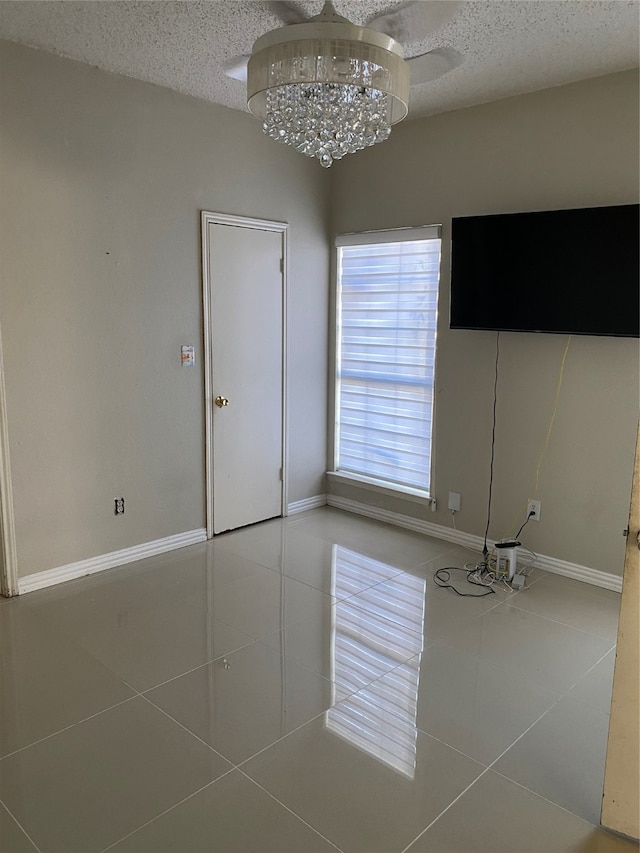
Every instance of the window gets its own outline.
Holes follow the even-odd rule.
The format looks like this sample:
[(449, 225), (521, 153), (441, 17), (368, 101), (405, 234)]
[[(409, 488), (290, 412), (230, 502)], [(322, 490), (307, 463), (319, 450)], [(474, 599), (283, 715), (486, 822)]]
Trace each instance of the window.
[(337, 333), (335, 471), (366, 480), (427, 494), (430, 488), (432, 419), (437, 307), (440, 260), (440, 227), (433, 227), (345, 236), (337, 239)]

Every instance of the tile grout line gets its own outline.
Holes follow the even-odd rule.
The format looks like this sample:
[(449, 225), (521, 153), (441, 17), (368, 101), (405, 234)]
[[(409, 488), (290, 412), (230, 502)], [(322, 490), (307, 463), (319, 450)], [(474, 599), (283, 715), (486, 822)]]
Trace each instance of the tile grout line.
[[(413, 634), (421, 636), (427, 641), (427, 637), (424, 632), (424, 627), (419, 630), (403, 625), (399, 622), (385, 615), (379, 614), (379, 618), (383, 620), (385, 624), (404, 627)], [(361, 593), (358, 593), (340, 601), (348, 602), (354, 607), (360, 611), (367, 612), (368, 608), (365, 604), (360, 605), (360, 602), (353, 603), (352, 599)], [(481, 618), (505, 602), (500, 601), (486, 610), (471, 617), (471, 621)], [(381, 585), (391, 581), (383, 581), (362, 592), (369, 592)], [(434, 643), (439, 641), (439, 637), (432, 635), (433, 639), (429, 642)], [(485, 596), (479, 595), (475, 597), (481, 598)]]
[[(133, 691), (134, 695), (99, 710), (72, 723), (20, 747), (4, 755), (0, 756), (0, 762), (56, 736), (129, 702), (136, 698), (142, 698), (174, 722), (181, 726), (184, 730), (195, 737), (225, 760), (228, 760), (208, 744), (172, 717), (165, 711), (150, 700), (146, 694), (185, 675), (189, 674), (208, 665), (224, 658), (226, 654), (230, 655), (257, 643), (261, 643), (261, 640), (252, 639), (247, 644), (239, 648), (192, 668), (165, 681), (144, 690), (139, 690), (114, 671), (107, 667), (95, 658), (81, 646), (77, 646), (92, 657), (99, 665), (103, 666), (111, 672), (127, 687)], [(291, 733), (326, 711), (322, 711), (284, 736), (285, 737)], [(310, 672), (314, 672), (297, 661), (293, 661), (299, 666)], [(324, 680), (328, 682), (330, 681), (323, 676), (313, 673)], [(238, 766), (229, 761), (233, 768)], [(263, 643), (266, 648), (272, 648)], [(77, 645), (75, 641), (70, 641)]]
[[(334, 596), (324, 590), (318, 588), (294, 576), (288, 574), (284, 571), (284, 567), (279, 568), (267, 566), (266, 565), (247, 558), (242, 558), (248, 560), (253, 563), (254, 566), (265, 569), (273, 574), (295, 582), (309, 589), (316, 591), (329, 598), (334, 599)], [(223, 585), (236, 583), (236, 582), (249, 579), (247, 578), (239, 578), (230, 581), (226, 581)], [(235, 556), (242, 557), (241, 554), (235, 553)], [(337, 603), (332, 600), (332, 604)]]
[(14, 821), (23, 833), (33, 846), (37, 853), (42, 853), (41, 849), (35, 842), (17, 818), (9, 808), (4, 800), (0, 800), (1, 805)]
[[(425, 652), (424, 651), (411, 656), (407, 661), (401, 662), (391, 669), (380, 675), (371, 682), (346, 695), (340, 700), (299, 725), (276, 740), (262, 748), (234, 766), (241, 771), (242, 767), (267, 750), (298, 732), (299, 730), (317, 720), (333, 708), (349, 700), (358, 693), (368, 690), (380, 680), (384, 678), (397, 669), (405, 665), (412, 658), (421, 656)], [(481, 766), (486, 767), (486, 765), (481, 761), (468, 755), (457, 748), (441, 740), (432, 734), (416, 727), (418, 731), (427, 736), (458, 753), (469, 760)], [(323, 676), (317, 676), (331, 683), (333, 682)]]
[[(255, 642), (268, 650), (278, 655), (290, 664), (297, 668), (305, 671), (305, 673), (309, 673), (329, 685), (333, 685), (334, 683), (329, 677), (317, 672), (311, 667), (304, 663), (299, 659), (291, 656), (270, 645), (262, 640), (258, 640)], [(321, 713), (325, 713), (326, 709), (317, 715), (312, 716), (312, 720)], [(305, 723), (300, 724), (304, 725)]]
[(611, 641), (608, 637), (585, 630), (545, 615), (534, 612), (518, 606), (517, 604), (513, 604), (512, 607), (531, 616), (535, 616), (546, 620), (580, 632), (604, 641), (613, 643), (611, 647), (608, 651), (610, 651), (612, 647), (616, 645), (616, 640)]
[[(425, 730), (416, 725), (416, 731), (425, 736), (456, 752), (465, 758), (486, 769), (490, 766), (483, 761), (475, 757), (471, 756), (457, 747), (443, 740), (432, 733)], [(350, 699), (358, 693), (363, 692), (368, 690), (381, 680), (413, 659), (422, 656), (427, 647), (422, 652), (418, 653), (407, 660), (398, 664), (394, 667), (381, 675), (368, 684), (349, 694), (342, 699), (333, 706), (334, 707)], [(395, 711), (391, 710), (387, 712), (396, 718), (399, 718)], [(435, 642), (430, 645), (438, 645)], [(550, 707), (553, 707), (554, 702)]]
[[(110, 850), (122, 840), (131, 836), (144, 827), (147, 826), (223, 778), (230, 774), (234, 769), (238, 770), (244, 777), (254, 784), (273, 800), (280, 805), (314, 832), (338, 850), (339, 848), (312, 826), (251, 777), (243, 769), (251, 760), (282, 741), (290, 735), (295, 733), (327, 713), (326, 709), (322, 711), (246, 759), (237, 765), (227, 759), (205, 741), (200, 738), (161, 708), (145, 695), (162, 686), (222, 659), (226, 656), (222, 655), (170, 678), (165, 681), (141, 691), (137, 690), (118, 675), (119, 680), (132, 690), (135, 695), (95, 713), (38, 740), (17, 749), (2, 758), (8, 758), (26, 749), (102, 714), (138, 697), (142, 698), (155, 709), (159, 711), (198, 740), (230, 765), (229, 769), (194, 792), (185, 797), (148, 821), (103, 849)], [(490, 770), (499, 776), (552, 805), (556, 806), (571, 815), (576, 816), (562, 806), (531, 790), (517, 781), (510, 779), (498, 771), (493, 769), (495, 764), (523, 737), (549, 713), (560, 701), (564, 700), (577, 684), (610, 654), (615, 647), (615, 643), (582, 675), (556, 699), (535, 721), (489, 764), (477, 776), (405, 849), (406, 851), (425, 833), (477, 782)], [(506, 604), (521, 612), (559, 624), (570, 629), (581, 631), (583, 630), (565, 623), (527, 610), (514, 603), (514, 595), (498, 601), (483, 613), (472, 618), (477, 619), (485, 615), (501, 605)], [(331, 606), (341, 602), (346, 602), (358, 595), (380, 586), (391, 582), (404, 574), (410, 574), (430, 561), (426, 561), (413, 569), (399, 569), (389, 578), (382, 580), (363, 589), (352, 593), (343, 599), (334, 599)], [(289, 575), (277, 569), (256, 562), (255, 565), (294, 581), (328, 596), (323, 590)], [(370, 689), (374, 684), (394, 670), (404, 665), (407, 661), (399, 663), (391, 670), (377, 677), (374, 681), (355, 690), (340, 701), (344, 701), (356, 693)], [(72, 638), (60, 633), (54, 624), (48, 622), (47, 618), (36, 613), (47, 625), (52, 627), (62, 636), (88, 654), (102, 666), (101, 662), (76, 641)], [(483, 762), (474, 759), (426, 731), (419, 729), (421, 732), (482, 766)], [(226, 653), (230, 655), (242, 649), (246, 649), (257, 642), (262, 644), (269, 648), (268, 644), (257, 638), (253, 638), (247, 635), (248, 641), (245, 645)], [(34, 843), (4, 803), (1, 804), (7, 812), (38, 850)], [(423, 653), (429, 646), (444, 640), (428, 640), (425, 636)], [(292, 659), (299, 666), (313, 672), (311, 668), (299, 661)], [(588, 635), (600, 639), (607, 639), (600, 635), (592, 634), (586, 630), (582, 632)], [(579, 819), (591, 825), (589, 821), (577, 815)], [(544, 579), (544, 575), (537, 578), (533, 583)], [(24, 605), (29, 611), (34, 612), (31, 606)], [(314, 673), (319, 677), (328, 681), (324, 676)], [(104, 667), (112, 672), (109, 667)], [(319, 541), (323, 541), (320, 536)]]
[[(546, 710), (485, 768), (435, 819), (405, 847), (402, 853), (408, 853), (410, 847), (421, 837), (483, 776), (492, 769), (497, 762), (511, 749), (535, 726), (558, 705), (561, 700), (565, 698), (570, 691), (579, 682), (575, 682), (561, 694), (551, 706)], [(611, 650), (610, 648), (590, 669), (585, 672), (581, 678), (589, 672), (609, 654)], [(565, 809), (560, 805), (549, 800), (551, 804), (566, 811), (582, 820), (584, 819)], [(520, 784), (507, 777), (497, 771), (492, 771), (515, 784)], [(530, 791), (537, 796), (541, 796), (535, 792)]]
[[(611, 643), (605, 654), (611, 651), (616, 645), (616, 641), (612, 641), (606, 637), (586, 631), (585, 630), (534, 612), (530, 611), (518, 606), (512, 602), (511, 597), (497, 602), (485, 611), (473, 617), (471, 621), (482, 618), (503, 605), (506, 605), (530, 616), (554, 623), (566, 628), (586, 635), (592, 638)], [(435, 642), (445, 642), (442, 637), (438, 637)], [(519, 595), (523, 591), (518, 591), (513, 595)]]
[(422, 831), (400, 852), (403, 853), (407, 853), (410, 847), (418, 841), (443, 815), (480, 779), (489, 771), (490, 767), (485, 767), (472, 782), (467, 785)]
[[(146, 696), (140, 693), (140, 697), (152, 707), (164, 715), (168, 719), (177, 725), (187, 733), (205, 746), (209, 750), (214, 753), (220, 758), (229, 764), (230, 764), (233, 769), (237, 769), (237, 765), (228, 759), (209, 744), (193, 732)], [(224, 775), (230, 771), (226, 771)]]
[[(323, 711), (311, 718), (314, 719), (321, 714), (338, 704), (350, 698), (361, 691), (368, 689), (378, 681), (400, 667), (405, 665), (415, 658), (421, 656), (428, 646), (434, 645), (436, 641), (427, 641), (425, 637), (425, 644), (422, 650), (414, 653), (404, 660), (399, 661), (393, 666), (370, 681), (347, 693), (340, 699), (335, 702)], [(297, 667), (329, 684), (335, 685), (336, 683), (329, 677), (317, 672), (310, 666), (303, 662), (299, 659), (291, 656), (269, 645), (265, 641), (258, 640), (257, 643), (280, 656)]]
[[(412, 570), (410, 569), (400, 569), (399, 567), (384, 563), (380, 560), (375, 560), (393, 571), (393, 574), (389, 577), (367, 586), (340, 599), (335, 603), (348, 602), (356, 596), (369, 592), (374, 589), (383, 584), (390, 583), (396, 580), (403, 574), (411, 574)], [(374, 560), (376, 558), (370, 558)]]
[(0, 762), (3, 760), (51, 738), (100, 715), (132, 700), (141, 695), (139, 691), (123, 678), (100, 662), (92, 655), (72, 640), (70, 641), (80, 648), (95, 661), (101, 666), (111, 673), (128, 688), (133, 691), (134, 695), (127, 698), (87, 716), (49, 734), (0, 757)]
[[(92, 652), (88, 649), (76, 638), (60, 629), (50, 617), (41, 614), (35, 609), (33, 605), (26, 604), (25, 607), (36, 617), (43, 620), (46, 625), (57, 634), (66, 642), (68, 642), (79, 650), (96, 664), (111, 674), (116, 678), (123, 683), (137, 695), (142, 693), (131, 684), (113, 668), (104, 663)], [(146, 607), (141, 613), (148, 613)], [(82, 577), (76, 580), (83, 580)]]
[[(332, 606), (341, 601), (346, 601), (361, 593), (366, 592), (384, 583), (388, 583), (403, 574), (412, 574), (421, 569), (429, 563), (446, 555), (448, 551), (407, 568), (402, 568), (385, 563), (383, 564), (393, 571), (390, 577), (365, 587), (341, 599), (337, 599), (326, 591), (285, 572), (283, 567), (278, 568), (262, 563), (255, 559), (244, 555), (239, 551), (231, 550), (232, 555), (248, 560), (255, 566), (266, 569), (272, 573), (281, 575), (286, 578), (297, 582), (309, 588), (328, 596), (333, 599)], [(329, 541), (321, 537), (317, 537), (307, 533), (308, 536), (316, 541), (324, 542)], [(521, 590), (514, 590), (511, 594), (516, 595)], [(534, 583), (541, 578), (537, 578), (531, 583)], [(227, 583), (234, 583), (234, 580)], [(382, 559), (377, 561), (382, 563)]]
[(546, 710), (485, 768), (473, 781), (417, 836), (413, 840), (401, 853), (405, 853), (411, 845), (415, 843), (438, 820), (483, 776), (501, 759), (506, 752), (507, 752), (539, 722), (552, 708), (556, 706), (560, 699), (557, 699), (551, 707)]
[(338, 846), (289, 807), (255, 780), (238, 767), (237, 769), (242, 775), (253, 784), (254, 784), (261, 790), (301, 822), (333, 847), (340, 853), (343, 853), (342, 849), (338, 847)]
[(557, 697), (551, 706), (547, 709), (501, 753), (488, 765), (487, 769), (491, 769), (513, 746), (548, 714), (563, 700), (568, 697), (570, 692), (582, 679), (610, 653), (611, 648), (598, 660), (576, 681), (571, 684), (561, 693)]
[[(398, 567), (392, 566), (381, 561), (376, 560), (392, 570), (392, 574), (387, 578), (364, 587), (356, 592), (353, 592), (341, 598), (340, 598), (292, 575), (287, 574), (284, 570), (272, 569), (271, 570), (290, 580), (292, 580), (318, 592), (320, 592), (332, 599), (331, 606), (334, 606), (342, 602), (348, 601), (355, 596), (368, 591), (384, 583), (390, 582), (403, 574), (411, 573), (411, 569), (401, 569)], [(318, 540), (322, 542), (328, 540)]]
[(73, 728), (125, 704), (141, 696), (136, 690), (136, 694), (125, 699), (73, 723), (34, 741), (0, 757), (0, 763), (6, 759), (42, 743)]
[[(180, 722), (150, 698), (146, 694), (156, 689), (156, 686), (143, 693), (139, 693), (140, 698), (144, 699), (151, 705), (194, 737), (226, 761), (231, 764), (234, 769), (239, 769), (240, 766), (281, 741), (309, 723), (326, 713), (328, 709), (324, 709), (313, 716), (279, 738), (243, 760), (236, 764), (217, 750), (210, 744), (204, 740)], [(312, 674), (328, 684), (332, 683), (329, 679), (314, 672), (296, 660), (289, 658), (287, 659), (298, 667)], [(255, 644), (261, 645), (268, 650), (285, 658), (286, 656), (259, 640), (253, 642), (235, 651), (239, 651)], [(197, 667), (190, 671), (191, 673), (208, 665), (213, 662), (208, 662)], [(175, 677), (164, 683), (169, 683), (181, 677), (181, 675)]]
[(255, 753), (244, 759), (236, 765), (236, 769), (240, 770), (244, 765), (275, 745), (280, 743), (298, 731), (316, 720), (323, 715), (326, 714), (328, 709), (325, 709), (312, 717), (271, 743), (263, 747)]
[[(548, 693), (553, 696), (553, 701), (545, 711), (532, 723), (530, 727), (523, 732), (498, 755), (491, 763), (487, 765), (482, 761), (469, 755), (460, 749), (447, 742), (439, 738), (432, 733), (418, 727), (418, 731), (460, 754), (464, 757), (488, 769), (492, 767), (494, 763), (500, 759), (522, 736), (528, 732), (531, 727), (535, 725), (564, 698), (578, 683), (610, 653), (613, 647), (608, 650), (579, 677), (577, 681), (569, 685), (564, 692), (557, 696), (547, 687), (540, 685), (540, 689), (544, 689)], [(402, 661), (390, 670), (382, 674), (371, 682), (359, 688), (341, 699), (340, 702), (334, 703), (337, 705), (347, 700), (359, 692), (368, 690), (380, 680), (407, 663), (409, 661)], [(243, 765), (272, 746), (295, 732), (320, 716), (327, 711), (325, 710), (299, 726), (276, 741), (260, 750), (249, 758), (240, 763)], [(440, 640), (435, 640), (428, 642), (425, 636), (425, 646), (421, 652), (411, 656), (408, 660), (422, 655), (428, 647), (440, 644), (442, 645), (444, 641)], [(501, 601), (485, 612), (473, 618), (479, 618), (504, 603), (509, 603)], [(302, 663), (295, 661), (300, 666), (307, 668)], [(313, 672), (309, 667), (308, 671)], [(318, 677), (324, 678), (323, 675)]]
[[(272, 747), (280, 743), (284, 740), (297, 732), (302, 728), (309, 725), (320, 717), (327, 713), (327, 710), (321, 712), (286, 734), (273, 743), (266, 746), (251, 756), (241, 762), (235, 768), (251, 781), (259, 787), (273, 799), (281, 805), (308, 826), (319, 835), (334, 846), (337, 850), (341, 850), (330, 839), (326, 837), (294, 811), (281, 801), (266, 788), (265, 788), (246, 772), (243, 768), (248, 763)], [(460, 750), (443, 741), (431, 734), (418, 729), (422, 735), (430, 738), (457, 753), (482, 768), (482, 771), (459, 796), (460, 796), (480, 778), (490, 767), (477, 759), (473, 758)], [(363, 686), (360, 690), (366, 690), (379, 679), (389, 674), (388, 672), (383, 674), (371, 684)], [(342, 702), (348, 700), (353, 694), (351, 694), (335, 704), (338, 705)], [(401, 663), (393, 669), (395, 669), (405, 664)], [(453, 805), (454, 800), (450, 805)], [(361, 691), (354, 691), (356, 693)]]
[[(416, 725), (416, 730), (425, 736), (429, 737), (461, 755), (471, 761), (487, 769), (491, 766), (493, 762), (487, 765), (484, 761), (472, 756), (450, 743), (441, 739), (431, 732)], [(407, 661), (399, 664), (391, 670), (379, 676), (374, 681), (342, 699), (340, 702), (346, 701), (354, 695), (359, 692), (368, 690), (380, 680), (402, 666), (406, 665)], [(566, 696), (563, 694), (558, 698), (547, 688), (535, 685), (553, 697), (553, 701), (545, 711), (536, 719), (532, 725), (534, 725), (563, 698)], [(429, 647), (432, 651), (434, 645), (439, 645), (457, 651), (454, 647), (450, 647), (440, 641), (434, 641)], [(421, 657), (426, 649), (427, 645), (423, 651), (413, 656), (409, 660), (415, 657)], [(516, 738), (505, 750), (509, 750), (519, 738)], [(388, 712), (397, 718), (397, 714), (393, 711)], [(504, 750), (503, 752), (494, 760), (498, 760), (504, 753)], [(598, 661), (592, 666), (596, 666), (600, 661)], [(571, 691), (574, 685), (567, 689)], [(605, 656), (610, 653), (608, 651)]]
[(206, 661), (167, 679), (143, 690), (137, 691), (138, 695), (146, 697), (147, 693), (171, 683), (176, 680), (182, 677), (193, 673), (200, 669), (225, 659), (228, 657), (261, 641), (253, 638), (249, 638), (250, 641), (244, 645), (222, 654), (216, 657)]
[(189, 794), (180, 800), (119, 838), (118, 838), (100, 851), (100, 853), (104, 853), (141, 830), (175, 809), (225, 777), (237, 769), (233, 766), (220, 776), (215, 779), (210, 781), (195, 791)]
[(484, 769), (489, 769), (489, 765), (477, 758), (472, 757), (460, 749), (430, 733), (416, 726), (416, 731), (421, 734), (432, 739), (462, 756), (468, 760), (480, 766)]
[(595, 828), (600, 828), (599, 826), (593, 823), (582, 816), (577, 814), (569, 809), (567, 807), (555, 802), (542, 794), (507, 776), (497, 770), (493, 770), (494, 773), (508, 782), (513, 784), (531, 794), (557, 808), (563, 811), (567, 814), (582, 821), (588, 825)]
[(561, 698), (564, 698), (568, 692), (572, 689), (587, 675), (597, 666), (615, 649), (616, 643), (614, 643), (595, 663), (590, 666), (578, 680), (572, 684), (570, 688), (563, 694), (562, 694)]
[[(594, 664), (590, 667), (574, 682), (561, 694), (555, 704), (566, 698), (570, 698), (569, 694), (582, 680), (610, 654), (615, 647), (615, 643), (611, 648), (606, 651)], [(587, 703), (577, 699), (571, 700), (594, 710), (598, 710), (592, 708), (592, 706)]]
[(174, 809), (211, 785), (212, 785), (232, 772), (238, 769), (236, 765), (216, 750), (209, 744), (173, 717), (167, 712), (149, 699), (145, 694), (139, 693), (138, 697), (145, 701), (145, 702), (202, 744), (210, 751), (230, 765), (229, 769), (225, 770), (222, 774), (181, 799), (125, 835), (117, 839), (100, 852), (105, 853), (117, 844), (158, 819)]

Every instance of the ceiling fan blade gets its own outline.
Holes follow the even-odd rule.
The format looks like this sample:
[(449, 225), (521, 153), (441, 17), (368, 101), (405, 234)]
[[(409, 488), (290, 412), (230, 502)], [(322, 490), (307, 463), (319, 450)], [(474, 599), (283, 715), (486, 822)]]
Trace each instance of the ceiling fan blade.
[(406, 60), (409, 67), (411, 85), (429, 82), (442, 76), (463, 63), (465, 57), (453, 48), (439, 48)]
[(247, 65), (250, 55), (246, 54), (233, 57), (223, 63), (223, 70), (226, 76), (244, 82), (247, 80)]
[(308, 19), (302, 11), (294, 3), (284, 2), (281, 0), (272, 0), (272, 2), (265, 2), (266, 9), (276, 16), (286, 25), (301, 23), (306, 22)]
[(457, 15), (463, 4), (463, 0), (416, 0), (416, 2), (406, 2), (396, 7), (389, 12), (372, 18), (365, 26), (389, 35), (396, 40), (403, 43), (420, 41), (453, 20)]
[[(264, 5), (266, 9), (277, 17), (286, 25), (301, 23), (308, 20), (302, 11), (294, 3), (284, 2), (280, 0), (274, 0), (270, 3), (265, 0)], [(223, 72), (227, 76), (245, 83), (247, 79), (247, 64), (251, 54), (246, 55), (239, 55), (226, 60), (223, 64)]]

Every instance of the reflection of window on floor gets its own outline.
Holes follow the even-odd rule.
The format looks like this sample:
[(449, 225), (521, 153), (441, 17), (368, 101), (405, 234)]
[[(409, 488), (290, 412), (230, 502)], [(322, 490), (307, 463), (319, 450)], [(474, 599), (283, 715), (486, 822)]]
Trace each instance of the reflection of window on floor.
[[(411, 778), (415, 775), (416, 738), (416, 718), (420, 656), (423, 646), (423, 629), (425, 594), (425, 581), (407, 574), (389, 580), (389, 566), (339, 546), (334, 546), (333, 563), (334, 592), (339, 598), (367, 585), (385, 582), (384, 591), (372, 589), (360, 594), (359, 606), (342, 599), (336, 606), (332, 638), (332, 677), (338, 702), (326, 714), (325, 722), (328, 729), (362, 750)], [(368, 689), (373, 679), (379, 679)]]

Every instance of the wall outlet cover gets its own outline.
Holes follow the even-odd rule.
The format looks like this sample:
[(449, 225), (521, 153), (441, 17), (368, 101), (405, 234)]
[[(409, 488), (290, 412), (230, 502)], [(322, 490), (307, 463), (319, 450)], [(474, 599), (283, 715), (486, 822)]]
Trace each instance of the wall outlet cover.
[(527, 519), (533, 521), (540, 521), (541, 509), (541, 500), (535, 500), (529, 499), (527, 507)]
[(461, 494), (453, 492), (449, 492), (448, 503), (448, 509), (452, 511), (460, 511), (461, 505)]

